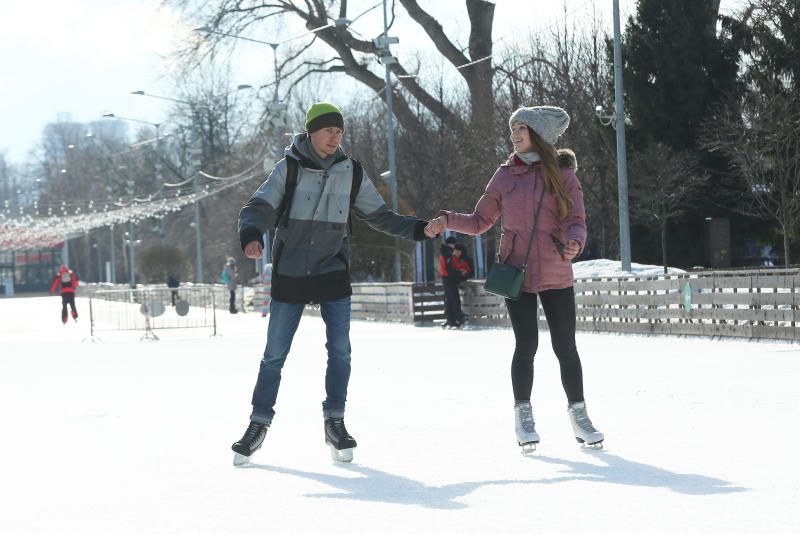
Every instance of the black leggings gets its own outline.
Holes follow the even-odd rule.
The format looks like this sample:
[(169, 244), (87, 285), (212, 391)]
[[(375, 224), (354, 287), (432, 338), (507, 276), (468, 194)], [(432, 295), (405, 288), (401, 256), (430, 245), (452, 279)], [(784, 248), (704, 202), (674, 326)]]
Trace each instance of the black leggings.
[(75, 304), (75, 297), (74, 293), (62, 293), (62, 309), (61, 314), (62, 322), (66, 322), (68, 315), (67, 307), (69, 304), (73, 318), (77, 319), (78, 315)]
[[(562, 385), (570, 403), (584, 400), (583, 387), (582, 368), (575, 341), (576, 322), (574, 292), (573, 287), (538, 292), (550, 332), (553, 349), (559, 361)], [(514, 332), (516, 344), (511, 367), (513, 393), (516, 401), (528, 401), (531, 397), (533, 381), (533, 360), (538, 347), (537, 293), (522, 293), (519, 301), (505, 300)]]

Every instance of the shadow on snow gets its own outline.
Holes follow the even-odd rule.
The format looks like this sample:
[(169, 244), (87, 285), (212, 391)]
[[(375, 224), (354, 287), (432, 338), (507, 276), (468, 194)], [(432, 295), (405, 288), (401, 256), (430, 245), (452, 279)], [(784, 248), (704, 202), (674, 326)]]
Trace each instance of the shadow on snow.
[(429, 486), (419, 481), (356, 464), (336, 464), (340, 468), (363, 476), (355, 477), (341, 476), (261, 464), (248, 464), (245, 468), (260, 469), (276, 473), (295, 476), (322, 483), (337, 488), (343, 492), (306, 494), (307, 497), (357, 500), (420, 506), (437, 509), (457, 509), (468, 508), (467, 504), (455, 501), (482, 487), (525, 484), (551, 484), (573, 481), (584, 481), (668, 489), (680, 493), (692, 495), (709, 495), (748, 491), (726, 481), (702, 475), (671, 472), (666, 469), (626, 460), (607, 452), (594, 453), (605, 465), (534, 455), (528, 457), (533, 461), (538, 461), (565, 466), (568, 475), (552, 478), (473, 481), (439, 486)]
[(538, 455), (530, 455), (530, 459), (566, 467), (565, 471), (571, 475), (538, 481), (542, 483), (552, 483), (570, 480), (584, 480), (623, 485), (663, 488), (679, 493), (694, 495), (705, 495), (731, 493), (747, 491), (747, 488), (736, 486), (727, 481), (703, 475), (675, 472), (642, 463), (634, 462), (604, 451), (585, 451), (603, 461), (603, 465)]

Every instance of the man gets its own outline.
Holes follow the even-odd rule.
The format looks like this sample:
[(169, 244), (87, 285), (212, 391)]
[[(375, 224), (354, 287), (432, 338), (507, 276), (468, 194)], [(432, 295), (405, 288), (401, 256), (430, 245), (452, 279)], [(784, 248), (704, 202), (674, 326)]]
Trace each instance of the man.
[(347, 224), (350, 211), (374, 228), (390, 235), (421, 241), (436, 234), (426, 228), (426, 221), (397, 214), (389, 210), (373, 184), (355, 161), (347, 157), (340, 145), (344, 130), (344, 117), (334, 104), (319, 102), (307, 109), (306, 132), (297, 135), (269, 176), (241, 210), (239, 218), (240, 241), (247, 258), (258, 259), (262, 254), (262, 233), (277, 225), (272, 254), (272, 298), (266, 346), (253, 396), (250, 423), (243, 437), (233, 445), (235, 465), (242, 465), (260, 447), (273, 418), (282, 369), (305, 305), (311, 303), (320, 304), (322, 318), (326, 324), (328, 357), (325, 382), (326, 398), (322, 404), (325, 438), (335, 461), (351, 461), (356, 442), (344, 426), (345, 402), (350, 373), (350, 346), (349, 333), (352, 289), (349, 274), (350, 251)]
[(170, 273), (167, 278), (167, 286), (171, 291), (171, 303), (174, 308), (179, 297), (178, 290), (177, 290), (180, 285), (177, 275)]

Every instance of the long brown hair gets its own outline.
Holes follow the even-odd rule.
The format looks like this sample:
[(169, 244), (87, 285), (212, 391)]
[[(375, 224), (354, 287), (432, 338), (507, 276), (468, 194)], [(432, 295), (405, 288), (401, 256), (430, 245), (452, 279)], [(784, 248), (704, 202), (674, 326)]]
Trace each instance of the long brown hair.
[[(535, 152), (539, 154), (541, 161), (544, 181), (548, 192), (555, 196), (559, 217), (564, 220), (567, 217), (572, 206), (572, 201), (566, 191), (564, 181), (558, 160), (558, 152), (553, 145), (546, 142), (535, 132), (530, 127), (526, 125)], [(513, 152), (510, 159), (513, 159)]]

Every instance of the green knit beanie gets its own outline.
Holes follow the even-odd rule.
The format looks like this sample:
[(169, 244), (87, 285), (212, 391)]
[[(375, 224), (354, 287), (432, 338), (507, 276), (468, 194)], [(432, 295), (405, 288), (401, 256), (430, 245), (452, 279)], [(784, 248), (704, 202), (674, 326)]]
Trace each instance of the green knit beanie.
[(332, 126), (344, 129), (344, 119), (340, 110), (333, 104), (325, 102), (316, 102), (307, 110), (305, 126), (308, 133), (312, 133), (323, 128)]

